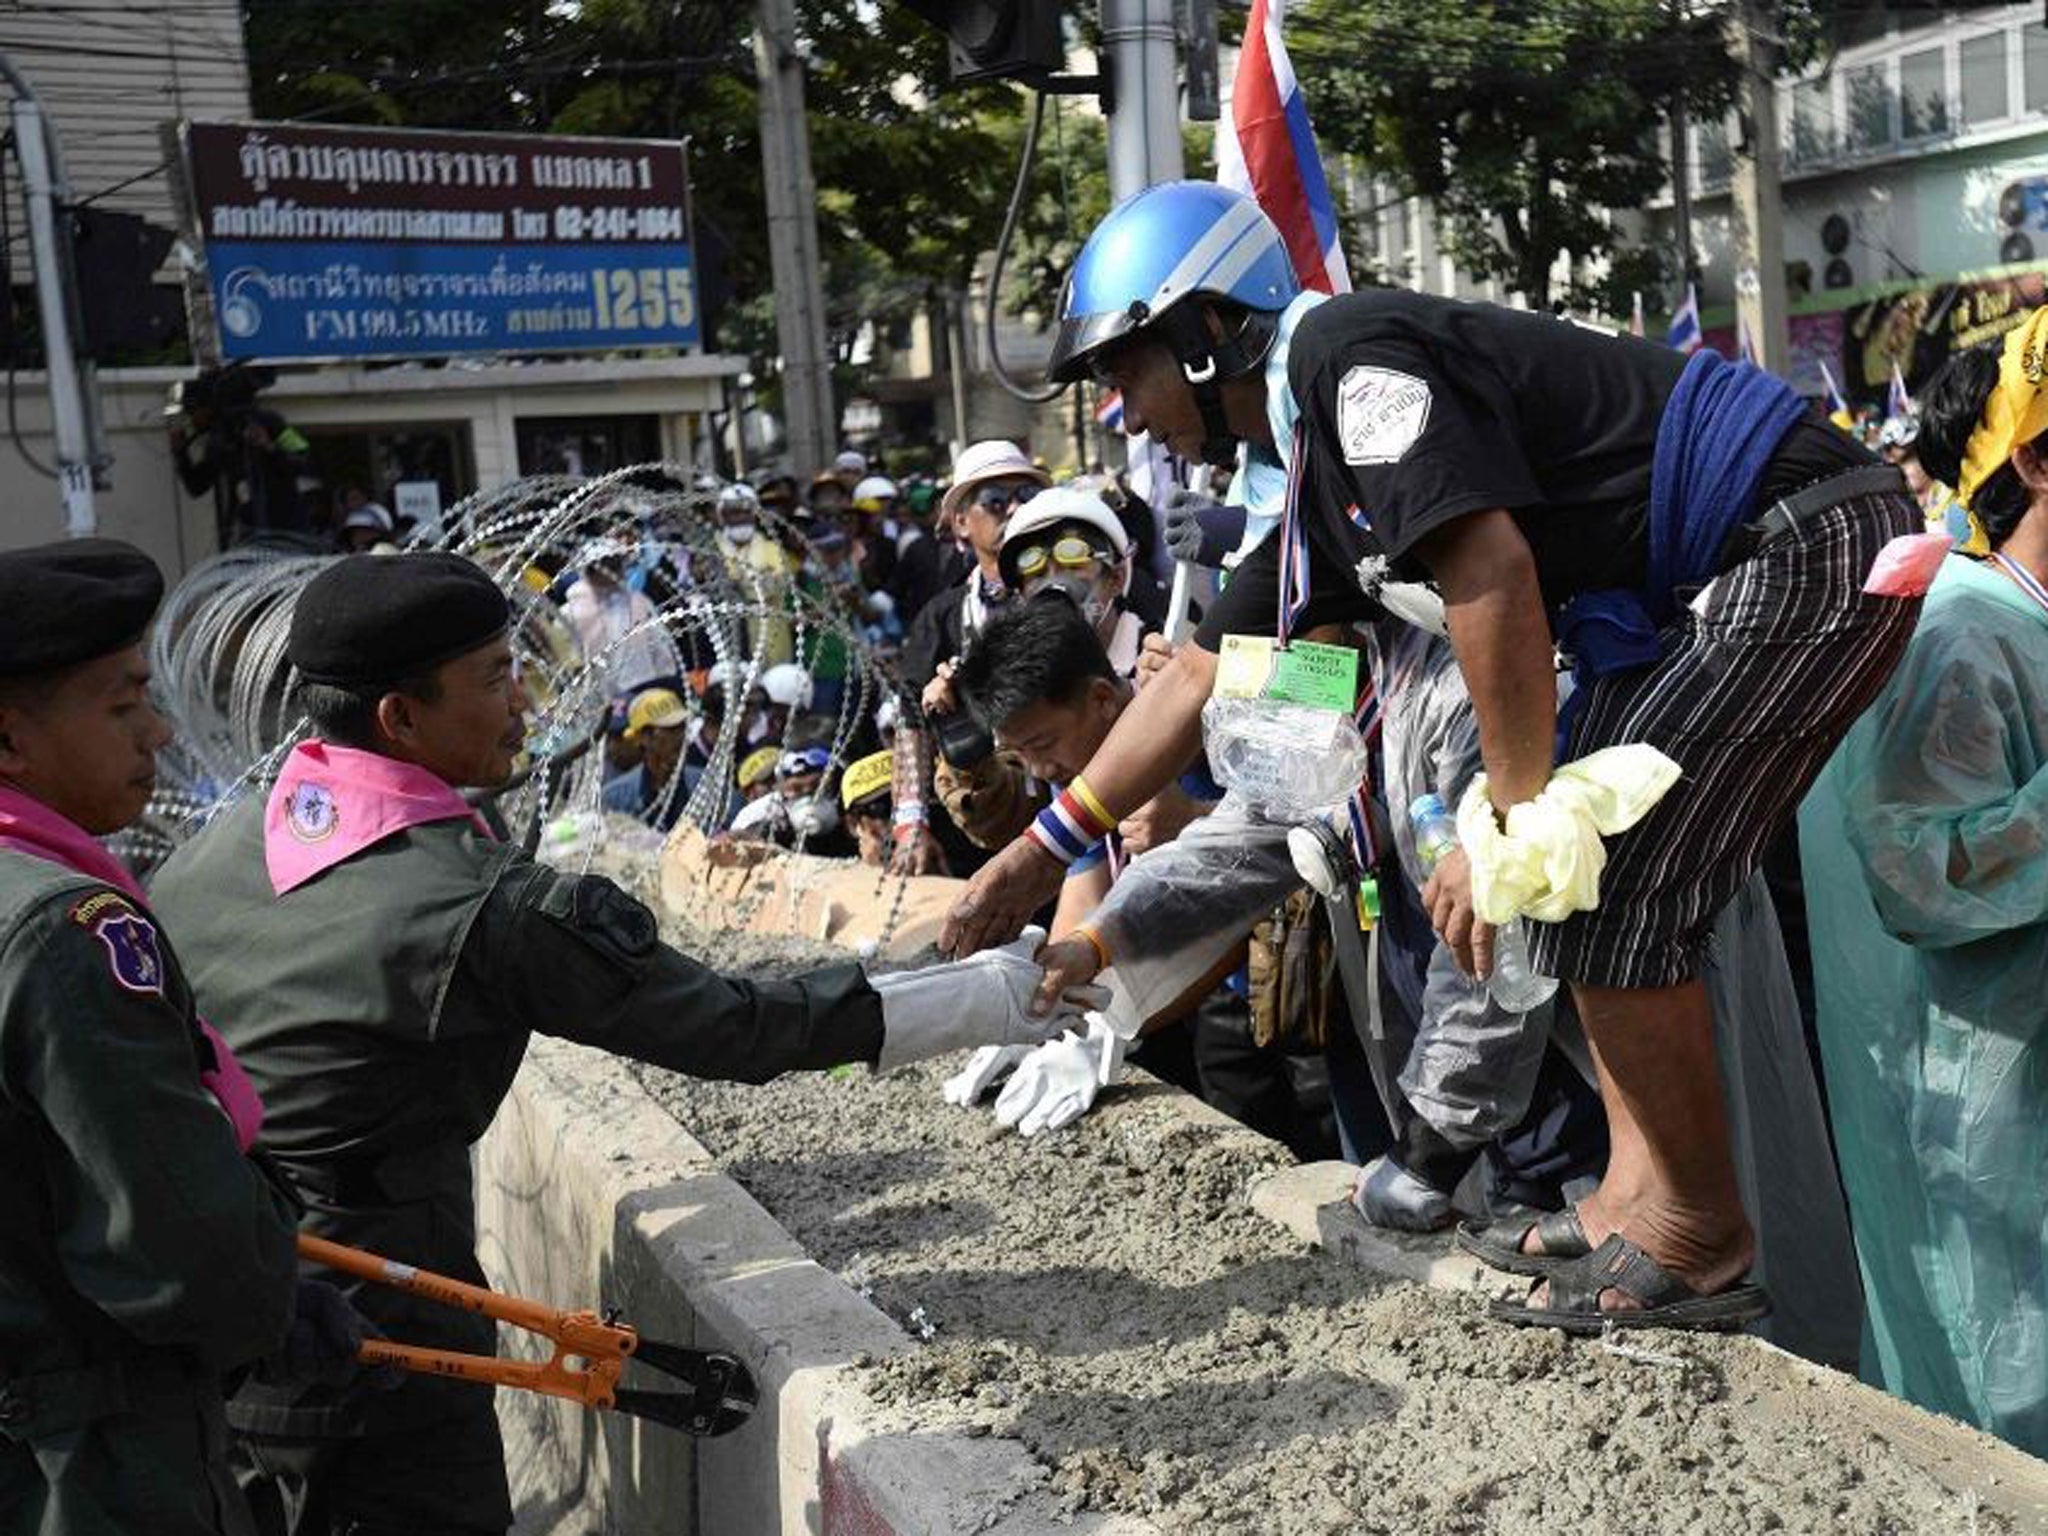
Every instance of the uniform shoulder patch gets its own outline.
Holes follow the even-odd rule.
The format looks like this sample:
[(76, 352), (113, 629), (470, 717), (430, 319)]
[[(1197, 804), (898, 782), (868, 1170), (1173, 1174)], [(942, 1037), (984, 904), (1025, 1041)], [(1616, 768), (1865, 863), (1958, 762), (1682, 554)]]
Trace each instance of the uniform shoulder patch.
[(548, 882), (537, 906), (542, 913), (609, 955), (626, 963), (643, 960), (657, 948), (659, 939), (658, 923), (648, 908), (604, 876), (590, 875), (554, 875)]
[(1362, 365), (1353, 367), (1344, 374), (1337, 389), (1337, 429), (1344, 460), (1353, 466), (1397, 463), (1421, 436), (1427, 425), (1432, 402), (1431, 388), (1425, 380), (1393, 369)]
[(70, 919), (99, 940), (106, 952), (115, 981), (129, 992), (160, 997), (165, 995), (165, 966), (156, 927), (123, 896), (105, 890), (82, 900), (71, 908)]

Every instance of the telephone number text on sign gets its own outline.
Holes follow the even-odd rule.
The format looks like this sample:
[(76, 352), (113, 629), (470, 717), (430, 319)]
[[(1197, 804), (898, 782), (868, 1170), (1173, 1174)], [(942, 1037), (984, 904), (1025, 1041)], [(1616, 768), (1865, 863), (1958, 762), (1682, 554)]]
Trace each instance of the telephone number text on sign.
[(533, 246), (449, 245), (401, 247), (273, 241), (212, 241), (207, 254), (224, 357), (256, 359), (426, 355), (494, 350), (511, 352), (698, 345), (701, 335), (692, 249), (683, 241), (633, 246)]

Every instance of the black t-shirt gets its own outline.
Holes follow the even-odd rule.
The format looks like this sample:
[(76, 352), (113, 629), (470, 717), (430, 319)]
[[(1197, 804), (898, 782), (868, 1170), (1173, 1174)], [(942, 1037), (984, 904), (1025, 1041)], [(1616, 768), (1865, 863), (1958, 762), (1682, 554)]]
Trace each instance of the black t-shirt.
[[(1333, 298), (1304, 316), (1290, 346), (1289, 377), (1302, 422), (1299, 508), (1310, 549), (1310, 603), (1300, 627), (1367, 615), (1354, 573), (1361, 558), (1386, 557), (1395, 575), (1417, 581), (1429, 574), (1411, 552), (1424, 535), (1457, 518), (1496, 507), (1511, 511), (1533, 553), (1546, 605), (1555, 608), (1581, 592), (1642, 585), (1646, 579), (1648, 504), (1657, 427), (1686, 359), (1662, 345), (1583, 327), (1551, 316), (1394, 290), (1373, 290)], [(1274, 632), (1279, 572), (1277, 533), (1241, 564), (1198, 635), (1208, 649), (1228, 632)], [(1869, 459), (1838, 433), (1816, 436), (1796, 426), (1767, 473), (1758, 504)]]

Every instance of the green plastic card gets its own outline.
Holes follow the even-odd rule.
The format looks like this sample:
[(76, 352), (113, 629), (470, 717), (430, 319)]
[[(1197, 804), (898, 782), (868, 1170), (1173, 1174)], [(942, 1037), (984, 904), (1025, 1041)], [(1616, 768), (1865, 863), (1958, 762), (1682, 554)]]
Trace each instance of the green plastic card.
[(1223, 698), (1266, 699), (1349, 713), (1356, 701), (1358, 653), (1349, 647), (1302, 641), (1283, 648), (1270, 638), (1246, 635), (1225, 635), (1219, 659), (1215, 695)]

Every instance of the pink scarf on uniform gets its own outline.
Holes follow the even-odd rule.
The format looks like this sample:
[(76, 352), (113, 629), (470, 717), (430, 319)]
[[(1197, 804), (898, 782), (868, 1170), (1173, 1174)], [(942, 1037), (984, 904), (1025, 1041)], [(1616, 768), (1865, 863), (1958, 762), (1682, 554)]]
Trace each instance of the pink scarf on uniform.
[(467, 817), (488, 836), (490, 831), (457, 791), (426, 768), (373, 753), (317, 740), (300, 742), (288, 756), (268, 799), (265, 820), (265, 862), (275, 894), (283, 895), (358, 852), (414, 825)]
[[(43, 803), (7, 785), (0, 785), (0, 847), (63, 866), (113, 887), (138, 908), (147, 911), (145, 894), (133, 875), (87, 832)], [(258, 1093), (222, 1037), (202, 1019), (198, 1025), (212, 1049), (215, 1066), (200, 1071), (201, 1081), (229, 1119), (241, 1150), (247, 1152), (260, 1134), (264, 1112)]]

